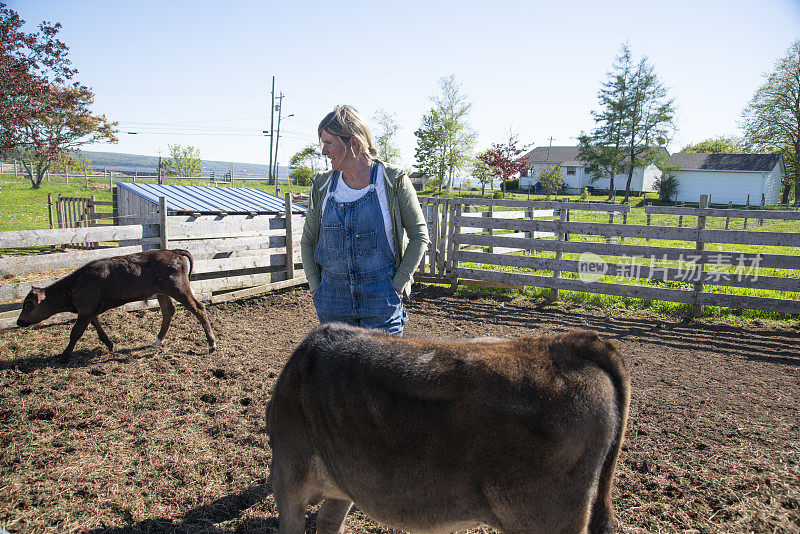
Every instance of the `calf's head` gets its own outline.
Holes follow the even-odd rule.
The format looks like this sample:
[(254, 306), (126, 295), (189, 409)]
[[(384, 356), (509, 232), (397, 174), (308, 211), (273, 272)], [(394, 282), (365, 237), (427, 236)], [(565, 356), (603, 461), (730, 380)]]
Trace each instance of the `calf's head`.
[(44, 289), (33, 287), (24, 300), (21, 312), (16, 324), (21, 327), (28, 326), (36, 324), (62, 310), (56, 309), (46, 298)]

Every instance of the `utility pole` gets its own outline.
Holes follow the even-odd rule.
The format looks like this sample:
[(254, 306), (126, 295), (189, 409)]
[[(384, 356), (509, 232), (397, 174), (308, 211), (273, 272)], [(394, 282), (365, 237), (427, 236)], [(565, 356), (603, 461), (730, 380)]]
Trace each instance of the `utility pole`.
[(550, 149), (552, 145), (553, 138), (552, 135), (549, 139), (549, 143), (547, 155), (547, 160), (549, 163), (550, 153)]
[(273, 137), (274, 117), (275, 99), (274, 90), (275, 82), (275, 78), (273, 75), (272, 79), (271, 104), (271, 115), (270, 138), (269, 164), (268, 177), (268, 184), (272, 184), (273, 176), (273, 143), (274, 135)]
[(278, 159), (278, 147), (280, 132), (280, 126), (282, 111), (282, 100), (284, 96), (282, 92), (281, 92), (278, 98), (278, 102), (277, 106), (272, 107), (277, 107), (278, 115), (277, 130), (276, 135), (274, 152), (275, 164), (274, 174), (275, 176), (275, 186), (276, 196), (278, 193), (278, 176), (279, 172)]

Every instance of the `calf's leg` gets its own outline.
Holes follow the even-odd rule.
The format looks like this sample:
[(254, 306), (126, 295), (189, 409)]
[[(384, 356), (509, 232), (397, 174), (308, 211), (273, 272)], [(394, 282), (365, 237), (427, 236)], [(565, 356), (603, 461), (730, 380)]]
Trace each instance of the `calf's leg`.
[(192, 314), (196, 316), (204, 329), (209, 347), (209, 352), (214, 352), (216, 348), (215, 336), (212, 331), (210, 323), (206, 313), (204, 305), (199, 300), (195, 298), (190, 289), (187, 282), (185, 285), (186, 289), (182, 291), (178, 288), (169, 295), (187, 308)]
[(67, 346), (61, 354), (60, 356), (61, 360), (65, 362), (69, 359), (76, 344), (83, 334), (91, 320), (91, 318), (97, 316), (91, 316), (79, 315), (70, 333), (70, 340)]
[(97, 316), (96, 315), (91, 318), (90, 322), (94, 327), (97, 332), (99, 339), (106, 345), (109, 350), (113, 350), (113, 343), (107, 335), (103, 329), (101, 325)]
[(157, 347), (162, 345), (170, 325), (173, 317), (176, 312), (176, 307), (169, 296), (162, 294), (157, 294), (156, 296), (160, 306), (162, 314), (162, 324), (156, 340), (154, 341), (152, 345)]

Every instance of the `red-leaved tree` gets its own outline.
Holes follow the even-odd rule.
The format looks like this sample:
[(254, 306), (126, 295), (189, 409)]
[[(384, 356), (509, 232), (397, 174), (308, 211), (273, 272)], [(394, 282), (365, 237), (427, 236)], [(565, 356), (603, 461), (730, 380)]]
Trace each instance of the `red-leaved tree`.
[(527, 149), (529, 145), (520, 145), (517, 135), (510, 133), (508, 142), (499, 144), (495, 143), (491, 147), (476, 157), (486, 164), (492, 171), (495, 175), (500, 177), (503, 184), (503, 193), (505, 193), (505, 181), (515, 174), (522, 172), (528, 167), (529, 163), (527, 159), (522, 155)]
[(4, 154), (13, 153), (23, 164), (34, 189), (39, 188), (43, 178), (52, 163), (62, 155), (85, 144), (100, 141), (117, 142), (116, 122), (110, 122), (103, 116), (94, 116), (90, 109), (94, 96), (91, 90), (72, 79), (77, 72), (67, 57), (68, 47), (56, 37), (62, 25), (42, 21), (37, 32), (29, 33), (22, 31), (23, 22), (15, 12), (0, 2), (0, 149)]

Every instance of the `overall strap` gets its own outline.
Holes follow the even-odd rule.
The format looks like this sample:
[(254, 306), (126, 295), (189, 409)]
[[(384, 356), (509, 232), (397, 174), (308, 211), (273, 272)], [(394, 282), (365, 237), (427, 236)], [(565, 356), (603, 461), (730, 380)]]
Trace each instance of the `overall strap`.
[(374, 160), (371, 165), (370, 175), (370, 179), (369, 184), (373, 186), (376, 184), (376, 181), (378, 173), (378, 163)]

